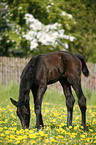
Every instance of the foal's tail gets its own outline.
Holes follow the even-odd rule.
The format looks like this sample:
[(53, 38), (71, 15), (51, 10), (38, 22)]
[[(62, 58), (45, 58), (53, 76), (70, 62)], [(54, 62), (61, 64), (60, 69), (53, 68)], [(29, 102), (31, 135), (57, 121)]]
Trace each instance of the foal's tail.
[(89, 71), (86, 64), (84, 57), (78, 54), (79, 55), (76, 55), (82, 63), (82, 70), (83, 74), (87, 77), (89, 76)]

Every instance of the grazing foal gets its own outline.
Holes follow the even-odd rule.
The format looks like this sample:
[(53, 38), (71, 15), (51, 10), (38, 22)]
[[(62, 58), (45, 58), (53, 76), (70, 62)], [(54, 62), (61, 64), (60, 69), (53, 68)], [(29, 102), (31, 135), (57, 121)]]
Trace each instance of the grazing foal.
[(84, 59), (81, 55), (75, 55), (71, 53), (62, 51), (64, 52), (57, 52), (46, 54), (36, 56), (31, 59), (25, 67), (22, 73), (21, 78), (19, 94), (19, 99), (20, 100), (16, 101), (11, 98), (10, 98), (12, 103), (17, 107), (17, 115), (20, 119), (23, 127), (25, 129), (29, 127), (30, 119), (30, 111), (29, 98), (29, 94), (30, 90), (32, 91), (34, 99), (34, 105), (36, 116), (36, 126), (39, 130), (42, 126), (43, 128), (43, 123), (41, 111), (41, 105), (43, 96), (47, 88), (47, 85), (54, 83), (58, 81), (60, 82), (63, 88), (66, 99), (66, 104), (68, 113), (67, 120), (67, 126), (73, 125), (72, 124), (72, 120), (73, 106), (75, 101), (73, 95), (72, 96), (71, 86), (73, 87), (76, 93), (78, 98), (78, 102), (82, 115), (82, 124), (84, 128), (85, 131), (86, 127), (86, 99), (82, 91), (81, 84), (81, 70), (85, 76), (88, 77), (89, 73), (86, 63)]

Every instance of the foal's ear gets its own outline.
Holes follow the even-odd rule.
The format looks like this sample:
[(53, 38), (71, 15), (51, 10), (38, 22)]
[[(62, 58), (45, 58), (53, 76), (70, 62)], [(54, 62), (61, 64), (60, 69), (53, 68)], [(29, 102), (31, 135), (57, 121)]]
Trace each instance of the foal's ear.
[(14, 106), (18, 107), (18, 102), (14, 100), (11, 98), (10, 99), (13, 105), (16, 105)]

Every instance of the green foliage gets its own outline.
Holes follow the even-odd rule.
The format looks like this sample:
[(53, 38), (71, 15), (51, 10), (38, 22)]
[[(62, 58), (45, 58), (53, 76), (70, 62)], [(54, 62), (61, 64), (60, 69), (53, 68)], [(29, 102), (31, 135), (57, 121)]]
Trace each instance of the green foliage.
[(80, 53), (86, 58), (86, 60), (96, 63), (96, 40), (95, 42), (96, 38), (96, 29), (95, 25), (96, 19), (96, 1), (92, 0), (87, 0), (89, 1), (83, 0), (85, 1), (79, 0), (73, 0), (72, 2), (68, 1), (67, 0), (66, 6), (64, 5), (62, 5), (62, 9), (64, 9), (68, 12), (72, 14), (76, 21), (76, 24), (74, 28), (73, 26), (73, 32), (75, 35), (77, 39), (76, 40), (73, 44), (70, 45), (70, 51), (77, 53), (79, 52)]
[(9, 35), (5, 34), (2, 34), (2, 38), (0, 44), (0, 55), (5, 56), (6, 55), (7, 56), (11, 56), (12, 49), (14, 48), (15, 42), (14, 40), (10, 39)]
[[(6, 52), (4, 53), (0, 53), (0, 55), (15, 56), (26, 56), (31, 54), (34, 55), (41, 53), (45, 53), (53, 51), (57, 51), (62, 49), (65, 47), (64, 46), (60, 44), (57, 48), (55, 48), (51, 46), (43, 46), (39, 45), (39, 49), (37, 49), (30, 51), (29, 46), (29, 42), (25, 41), (21, 36), (22, 32), (26, 33), (28, 28), (29, 27), (25, 24), (25, 20), (24, 18), (26, 13), (29, 13), (33, 15), (33, 16), (44, 24), (52, 24), (56, 22), (60, 23), (62, 24), (62, 28), (65, 30), (65, 34), (70, 34), (76, 37), (75, 41), (71, 42), (62, 39), (62, 43), (68, 43), (69, 46), (68, 51), (75, 53), (79, 53), (83, 55), (88, 62), (92, 62), (96, 63), (96, 25), (95, 27), (96, 19), (96, 2), (93, 0), (71, 0), (73, 1), (65, 0), (42, 0), (44, 1), (36, 0), (28, 0), (30, 1), (24, 0), (4, 0), (6, 1), (1, 0), (2, 4), (2, 7), (0, 4), (0, 31), (3, 31), (4, 34), (6, 28), (8, 28), (6, 32), (7, 35), (9, 35), (9, 27), (10, 25), (12, 29), (13, 24), (15, 25), (13, 30), (11, 30), (10, 35), (9, 37), (13, 36), (12, 37), (15, 41), (15, 43), (10, 46), (7, 47), (8, 52), (3, 50), (7, 49), (5, 48), (6, 44), (2, 44), (1, 42), (1, 38), (4, 38), (0, 36), (0, 52)], [(21, 30), (20, 31), (21, 34), (17, 35), (15, 31), (15, 26), (18, 25)], [(62, 11), (72, 15), (72, 19), (71, 19), (65, 15), (61, 15)], [(4, 5), (8, 5), (9, 6), (5, 9)], [(6, 19), (2, 19), (6, 16)], [(9, 20), (9, 22), (5, 20)], [(20, 39), (18, 38), (21, 37)], [(9, 12), (10, 9), (10, 13)]]
[(9, 20), (7, 18), (8, 14), (9, 15), (8, 11), (9, 13), (8, 5), (7, 5), (4, 3), (0, 3), (0, 32), (4, 32), (7, 28), (8, 31), (10, 29)]

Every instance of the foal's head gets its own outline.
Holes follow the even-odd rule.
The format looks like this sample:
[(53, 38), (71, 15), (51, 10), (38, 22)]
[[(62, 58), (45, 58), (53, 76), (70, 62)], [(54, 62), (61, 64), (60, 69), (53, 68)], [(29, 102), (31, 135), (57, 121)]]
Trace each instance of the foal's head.
[(30, 118), (30, 113), (29, 102), (19, 102), (18, 100), (18, 102), (14, 100), (11, 98), (10, 99), (13, 105), (14, 104), (17, 108), (17, 112), (16, 110), (17, 115), (19, 118), (21, 122), (22, 126), (24, 129), (29, 128)]

